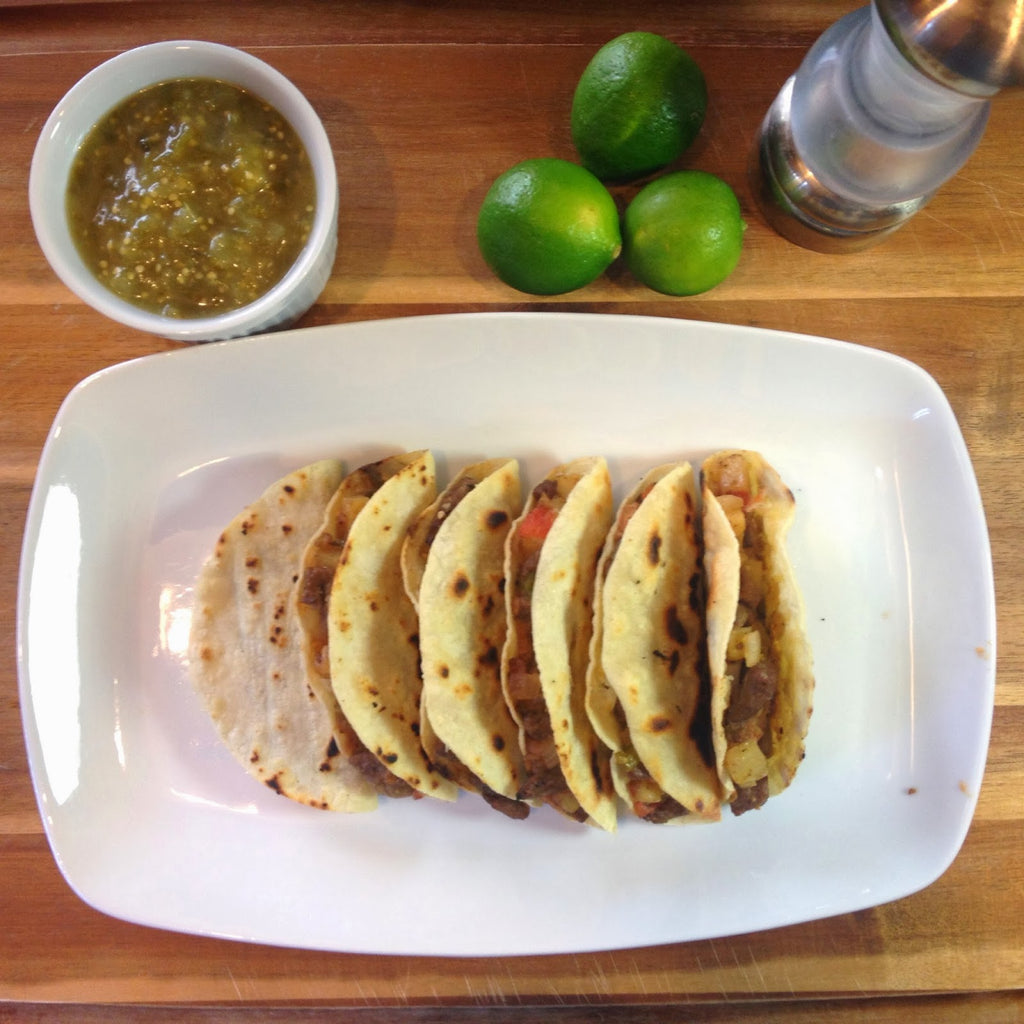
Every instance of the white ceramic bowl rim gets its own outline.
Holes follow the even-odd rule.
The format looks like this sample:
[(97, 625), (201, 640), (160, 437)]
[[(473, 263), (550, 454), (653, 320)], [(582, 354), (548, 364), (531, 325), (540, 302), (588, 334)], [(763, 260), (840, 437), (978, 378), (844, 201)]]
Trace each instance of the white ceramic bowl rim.
[[(294, 289), (315, 267), (327, 248), (333, 256), (337, 227), (337, 177), (330, 144), (321, 121), (307, 99), (289, 79), (262, 60), (230, 46), (198, 40), (172, 40), (139, 46), (109, 59), (86, 74), (66, 93), (43, 127), (33, 155), (29, 185), (30, 213), (40, 246), (58, 277), (82, 299), (117, 322), (165, 337), (185, 341), (247, 334), (274, 320)], [(99, 283), (81, 260), (68, 230), (64, 207), (67, 177), (76, 149), (97, 121), (120, 101), (140, 89), (172, 78), (211, 77), (243, 86), (271, 104), (291, 123), (308, 151), (317, 186), (317, 208), (308, 241), (294, 264), (276, 285), (251, 304), (211, 317), (178, 319), (147, 312), (123, 300)]]

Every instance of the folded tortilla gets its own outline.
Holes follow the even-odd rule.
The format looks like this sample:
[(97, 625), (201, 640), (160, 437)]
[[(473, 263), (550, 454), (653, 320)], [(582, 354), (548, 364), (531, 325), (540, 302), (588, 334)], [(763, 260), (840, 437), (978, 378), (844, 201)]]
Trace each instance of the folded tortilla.
[(330, 588), (327, 620), (330, 679), (342, 712), (367, 750), (390, 772), (421, 794), (454, 801), (458, 787), (431, 766), (420, 741), (420, 703), (422, 686), (419, 668), (418, 616), (405, 588), (400, 564), (403, 541), (422, 510), (436, 498), (435, 463), (430, 451), (423, 451), (378, 486), (351, 520)]
[(227, 747), (249, 773), (279, 793), (313, 807), (349, 812), (372, 810), (377, 798), (338, 745), (339, 727), (333, 700), (325, 700), (317, 677), (306, 670), (295, 600), (296, 572), (305, 543), (318, 524), (343, 472), (339, 462), (327, 460), (300, 469), (277, 482), (229, 523), (197, 579), (189, 652), (190, 672), (197, 691)]
[(585, 708), (585, 678), (592, 627), (592, 602), (597, 559), (612, 519), (612, 493), (606, 461), (597, 457), (576, 460), (557, 467), (533, 489), (521, 517), (512, 526), (506, 548), (506, 598), (508, 633), (502, 655), (502, 681), (505, 696), (519, 730), (527, 777), (518, 794), (520, 799), (547, 802), (566, 816), (611, 830), (616, 828), (615, 793), (610, 771), (610, 752), (593, 729)]
[(411, 452), (393, 455), (358, 468), (344, 478), (330, 499), (316, 530), (311, 535), (303, 553), (300, 565), (300, 581), (297, 591), (297, 609), (308, 675), (317, 694), (332, 709), (335, 719), (335, 731), (340, 751), (364, 777), (374, 793), (395, 798), (411, 796), (417, 791), (390, 771), (364, 744), (342, 710), (333, 688), (328, 650), (328, 601), (335, 573), (351, 528), (357, 517), (383, 483), (421, 458), (424, 452)]
[(511, 523), (522, 508), (519, 466), (515, 460), (495, 459), (465, 467), (438, 498), (420, 516), (403, 546), (402, 565), (407, 592), (418, 609), (423, 686), (419, 737), (433, 765), (462, 788), (480, 794), (493, 807), (511, 817), (526, 818), (530, 806), (515, 799), (525, 775), (517, 728), (505, 703), (501, 687), (500, 654), (506, 637), (504, 547)]
[(769, 796), (777, 795), (791, 783), (804, 754), (804, 743), (812, 710), (814, 683), (812, 654), (805, 632), (803, 601), (786, 550), (786, 538), (795, 515), (795, 498), (774, 469), (756, 451), (728, 450), (711, 455), (702, 466), (709, 662), (712, 688), (712, 728), (719, 774), (734, 815), (760, 807)]
[(686, 462), (655, 467), (623, 500), (599, 561), (594, 633), (587, 683), (587, 707), (597, 732), (613, 751), (612, 772), (617, 792), (637, 817), (656, 823), (720, 819), (720, 789), (711, 734), (710, 693), (705, 646), (697, 492), (692, 467)]

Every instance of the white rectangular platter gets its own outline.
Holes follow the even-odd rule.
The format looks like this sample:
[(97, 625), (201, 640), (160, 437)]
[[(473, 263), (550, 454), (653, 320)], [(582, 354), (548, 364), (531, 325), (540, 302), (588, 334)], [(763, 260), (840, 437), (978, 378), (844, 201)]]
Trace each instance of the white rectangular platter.
[[(317, 328), (185, 349), (116, 366), (79, 384), (60, 410), (43, 453), (24, 539), (18, 622), (20, 693), (31, 770), (48, 838), (63, 874), (82, 900), (118, 918), (184, 932), (324, 950), (465, 956), (576, 952), (717, 937), (853, 911), (905, 896), (933, 882), (955, 858), (971, 821), (985, 762), (994, 695), (995, 619), (991, 561), (982, 506), (967, 450), (947, 400), (934, 380), (916, 365), (875, 350), (812, 337), (670, 319), (578, 314), (502, 313), (410, 318)], [(798, 510), (789, 548), (804, 594), (818, 683), (806, 759), (791, 788), (758, 811), (713, 825), (652, 826), (624, 817), (616, 835), (581, 826), (542, 809), (525, 821), (507, 820), (467, 794), (454, 803), (394, 801), (367, 815), (338, 815), (292, 804), (251, 779), (220, 744), (188, 682), (186, 643), (194, 578), (223, 526), (275, 479), (315, 458), (341, 457), (349, 470), (392, 451), (433, 448), (443, 478), (479, 457), (518, 456), (528, 487), (559, 461), (590, 454), (606, 455), (619, 493), (654, 464), (734, 446), (760, 449), (793, 490)]]

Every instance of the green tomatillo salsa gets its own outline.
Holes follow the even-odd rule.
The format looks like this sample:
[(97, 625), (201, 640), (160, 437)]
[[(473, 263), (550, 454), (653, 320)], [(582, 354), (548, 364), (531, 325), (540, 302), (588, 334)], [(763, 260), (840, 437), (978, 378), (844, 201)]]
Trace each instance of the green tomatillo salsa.
[(281, 279), (295, 261), (308, 239), (316, 201), (316, 187), (308, 155), (294, 129), (278, 111), (242, 88), (216, 79), (174, 79), (143, 89), (114, 108), (95, 125), (81, 145), (70, 172), (66, 200), (68, 225), (81, 257), (100, 282), (124, 300), (150, 312), (178, 318), (205, 317), (236, 309), (259, 298)]

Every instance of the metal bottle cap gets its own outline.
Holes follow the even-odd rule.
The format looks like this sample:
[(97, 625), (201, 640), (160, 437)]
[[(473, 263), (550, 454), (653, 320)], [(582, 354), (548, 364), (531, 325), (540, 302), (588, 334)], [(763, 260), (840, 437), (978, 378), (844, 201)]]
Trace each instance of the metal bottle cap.
[(940, 83), (968, 96), (990, 96), (1001, 88), (1024, 85), (1024, 0), (875, 0), (875, 5), (887, 32), (909, 61)]

